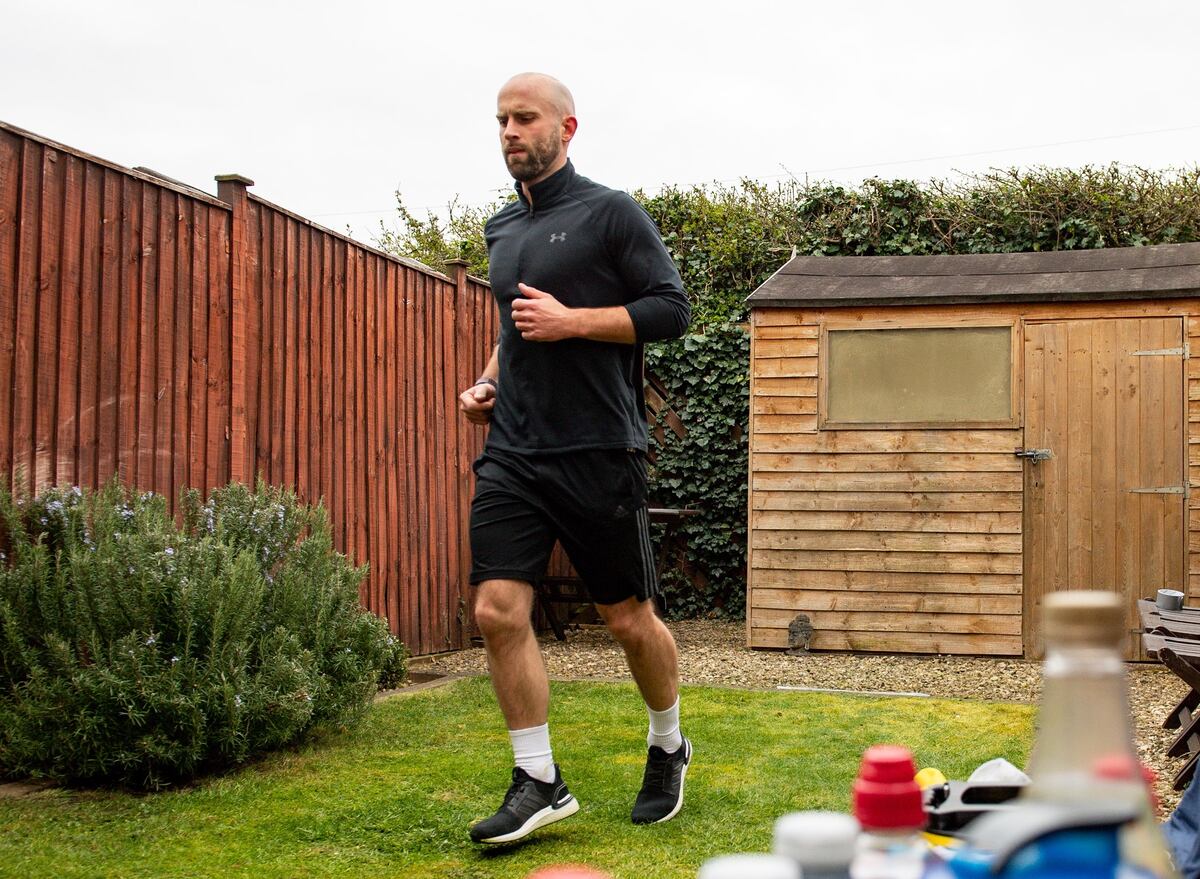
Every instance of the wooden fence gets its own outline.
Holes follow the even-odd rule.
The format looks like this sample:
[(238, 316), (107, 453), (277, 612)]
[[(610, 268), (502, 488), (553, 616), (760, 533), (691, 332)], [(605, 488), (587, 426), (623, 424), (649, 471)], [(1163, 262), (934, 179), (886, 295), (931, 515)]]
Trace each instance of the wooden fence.
[(129, 485), (175, 497), (186, 486), (202, 490), (258, 476), (293, 488), (306, 502), (325, 500), (338, 549), (372, 568), (361, 597), (417, 653), (459, 648), (466, 635), (468, 554), (466, 524), (471, 462), (481, 449), (482, 433), (457, 415), (456, 394), (481, 371), (497, 331), (489, 287), (455, 265), (452, 278), (365, 246), (249, 194), (245, 177), (219, 177), (218, 198), (142, 171), (126, 169), (0, 122), (0, 472), (39, 488), (52, 484), (101, 485), (115, 473)]

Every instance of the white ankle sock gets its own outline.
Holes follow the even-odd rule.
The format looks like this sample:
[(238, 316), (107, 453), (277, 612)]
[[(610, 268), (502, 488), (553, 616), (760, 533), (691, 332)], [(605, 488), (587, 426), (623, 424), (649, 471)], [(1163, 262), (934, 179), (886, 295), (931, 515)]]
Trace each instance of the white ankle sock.
[(509, 731), (516, 766), (524, 770), (532, 777), (540, 781), (549, 782), (554, 780), (555, 772), (547, 723), (536, 727)]
[(647, 740), (649, 746), (658, 746), (668, 753), (672, 753), (682, 746), (682, 737), (680, 732), (679, 715), (679, 699), (677, 698), (674, 704), (666, 710), (656, 711), (647, 706), (649, 717), (649, 732)]

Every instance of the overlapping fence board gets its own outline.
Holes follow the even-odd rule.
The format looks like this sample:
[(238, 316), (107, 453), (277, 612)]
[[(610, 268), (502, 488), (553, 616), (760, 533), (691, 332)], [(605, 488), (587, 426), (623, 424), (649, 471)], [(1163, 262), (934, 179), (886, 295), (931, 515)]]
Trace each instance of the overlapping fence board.
[(338, 549), (371, 567), (361, 597), (416, 653), (458, 648), (465, 638), (469, 552), (465, 533), (471, 464), (481, 448), (483, 432), (457, 415), (456, 394), (481, 371), (496, 337), (496, 317), (489, 287), (458, 268), (452, 278), (359, 244), (250, 194), (242, 177), (220, 177), (220, 199), (144, 172), (129, 170), (0, 122), (0, 472), (35, 488), (70, 483), (98, 487), (117, 473), (125, 483), (174, 498), (187, 486), (206, 492), (231, 480), (263, 479), (294, 488), (303, 500), (326, 504)]

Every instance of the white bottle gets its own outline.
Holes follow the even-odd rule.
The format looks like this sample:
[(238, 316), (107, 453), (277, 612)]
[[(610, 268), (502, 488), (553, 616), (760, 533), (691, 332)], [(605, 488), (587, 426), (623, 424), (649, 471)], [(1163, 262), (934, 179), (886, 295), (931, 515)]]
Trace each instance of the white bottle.
[(785, 814), (775, 822), (773, 852), (791, 859), (799, 865), (803, 879), (850, 879), (850, 867), (855, 854), (859, 825), (853, 817), (840, 813), (821, 811), (804, 811)]
[(699, 870), (698, 879), (800, 879), (801, 875), (799, 868), (793, 860), (779, 855), (758, 853), (748, 853), (720, 856), (706, 861)]

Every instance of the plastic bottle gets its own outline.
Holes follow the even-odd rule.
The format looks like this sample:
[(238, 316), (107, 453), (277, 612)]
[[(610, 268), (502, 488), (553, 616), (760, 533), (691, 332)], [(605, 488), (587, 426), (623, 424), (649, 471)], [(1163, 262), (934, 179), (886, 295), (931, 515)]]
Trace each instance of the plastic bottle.
[(1102, 804), (1131, 807), (1139, 817), (1118, 832), (1118, 849), (1122, 874), (1175, 878), (1165, 842), (1152, 811), (1150, 794), (1134, 749), (1123, 661), (1120, 648), (1125, 628), (1124, 600), (1114, 592), (1066, 591), (1047, 596), (1044, 609), (1044, 634), (1046, 645), (1043, 691), (1034, 746), (1027, 772), (1031, 780), (1018, 802), (1080, 807)]
[(915, 767), (911, 752), (902, 746), (878, 745), (870, 748), (864, 754), (853, 790), (853, 814), (863, 829), (857, 840), (856, 852), (850, 871), (851, 879), (920, 879), (924, 872), (928, 849), (920, 834), (926, 822), (920, 789), (914, 779)]
[(747, 853), (721, 856), (709, 860), (703, 863), (698, 874), (698, 879), (800, 879), (801, 875), (799, 868), (793, 860), (779, 855), (759, 853)]
[(851, 863), (854, 857), (859, 829), (858, 822), (847, 814), (821, 811), (803, 811), (786, 814), (777, 820), (774, 827), (773, 852), (791, 859), (799, 865), (803, 879), (849, 879)]

